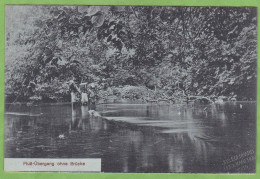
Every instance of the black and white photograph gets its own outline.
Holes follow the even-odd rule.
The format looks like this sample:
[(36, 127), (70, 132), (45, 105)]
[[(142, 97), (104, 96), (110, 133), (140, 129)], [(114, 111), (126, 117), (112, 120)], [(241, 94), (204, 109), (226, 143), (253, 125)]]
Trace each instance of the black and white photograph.
[[(4, 157), (13, 161), (17, 159), (22, 160), (23, 167), (32, 167), (37, 164), (35, 171), (46, 171), (42, 167), (50, 166), (55, 168), (56, 163), (38, 161), (58, 161), (57, 166), (70, 164), (71, 168), (65, 171), (120, 173), (256, 173), (256, 99), (257, 67), (257, 7), (199, 7), (177, 6), (99, 6), (29, 5), (5, 5), (5, 111), (4, 134)], [(100, 168), (84, 170), (85, 164), (83, 158), (100, 164)], [(15, 165), (4, 162), (9, 171), (27, 171), (27, 169), (16, 169)], [(76, 159), (81, 162), (65, 162)], [(80, 164), (83, 169), (74, 170)], [(93, 167), (87, 162), (87, 167)]]

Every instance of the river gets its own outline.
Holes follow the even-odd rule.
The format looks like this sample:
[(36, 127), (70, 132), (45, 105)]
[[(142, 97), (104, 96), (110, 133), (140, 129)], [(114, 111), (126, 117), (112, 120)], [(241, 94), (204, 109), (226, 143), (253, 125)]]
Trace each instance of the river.
[(102, 172), (135, 172), (166, 173), (170, 172), (193, 173), (251, 173), (255, 171), (256, 127), (256, 102), (226, 102), (226, 103), (205, 105), (181, 105), (131, 104), (106, 104), (98, 105), (96, 109), (102, 117), (96, 117), (89, 115), (87, 106), (80, 106), (72, 108), (70, 104), (46, 104), (38, 106), (33, 106), (6, 104), (5, 125), (5, 158), (102, 158)]

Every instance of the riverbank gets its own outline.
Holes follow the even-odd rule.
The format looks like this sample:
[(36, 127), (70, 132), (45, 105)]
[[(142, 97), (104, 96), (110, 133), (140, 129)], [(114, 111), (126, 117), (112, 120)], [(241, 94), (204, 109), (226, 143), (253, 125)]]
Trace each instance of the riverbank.
[[(246, 101), (249, 99), (239, 97), (231, 93), (230, 96), (226, 96), (206, 95), (208, 96), (189, 94), (185, 93), (183, 90), (177, 89), (179, 90), (167, 89), (168, 88), (162, 89), (150, 89), (144, 86), (138, 86), (124, 85), (126, 86), (110, 87), (103, 89), (96, 89), (96, 103), (109, 103), (122, 102), (130, 100), (140, 103), (159, 103), (166, 104), (187, 103), (196, 101), (200, 103), (210, 103), (218, 101), (220, 102), (227, 101), (236, 101), (240, 100), (242, 101)], [(17, 96), (13, 94), (9, 94), (5, 96), (6, 103), (26, 103), (30, 104), (53, 103), (63, 103), (70, 102), (71, 99), (69, 91), (67, 91), (61, 94), (51, 93), (43, 93), (35, 94), (31, 96)]]

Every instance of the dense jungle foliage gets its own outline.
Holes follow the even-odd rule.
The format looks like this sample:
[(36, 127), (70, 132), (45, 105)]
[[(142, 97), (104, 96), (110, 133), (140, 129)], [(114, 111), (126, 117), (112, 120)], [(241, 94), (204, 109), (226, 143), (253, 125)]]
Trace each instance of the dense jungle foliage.
[(257, 29), (256, 8), (244, 7), (155, 7), (120, 6), (8, 6), (6, 10), (6, 49), (5, 80), (6, 100), (11, 102), (18, 101), (38, 100), (47, 101), (70, 101), (67, 82), (73, 78), (77, 84), (84, 82), (97, 84), (100, 99), (112, 96), (134, 99), (156, 99), (160, 98), (167, 99), (176, 99), (194, 96), (202, 96), (212, 99), (222, 96), (235, 100), (256, 100), (257, 54)]

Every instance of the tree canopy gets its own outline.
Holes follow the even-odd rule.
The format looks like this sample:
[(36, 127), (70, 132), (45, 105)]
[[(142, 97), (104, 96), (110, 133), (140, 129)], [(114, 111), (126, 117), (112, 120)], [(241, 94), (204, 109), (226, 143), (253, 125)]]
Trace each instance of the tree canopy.
[(159, 89), (170, 96), (175, 94), (182, 93), (187, 96), (198, 95), (213, 97), (226, 96), (240, 100), (256, 100), (257, 29), (256, 8), (246, 7), (172, 7), (106, 6), (7, 6), (6, 25), (6, 95), (17, 96), (22, 99), (27, 99), (33, 95), (54, 97), (64, 96), (68, 93), (66, 82), (74, 77), (76, 82), (99, 83), (103, 90), (109, 87), (117, 87), (127, 85), (145, 87), (152, 90)]

